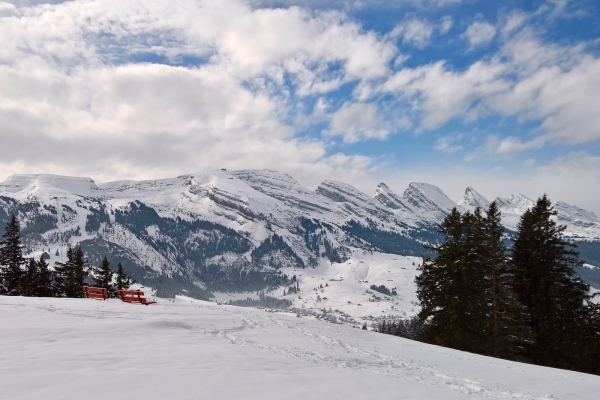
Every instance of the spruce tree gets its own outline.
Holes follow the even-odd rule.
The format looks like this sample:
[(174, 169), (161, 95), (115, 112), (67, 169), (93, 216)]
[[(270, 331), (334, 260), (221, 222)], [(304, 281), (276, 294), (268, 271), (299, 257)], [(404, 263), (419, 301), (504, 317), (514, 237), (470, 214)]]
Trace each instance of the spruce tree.
[(467, 213), (463, 216), (455, 207), (440, 225), (439, 232), (444, 235), (444, 242), (437, 246), (426, 246), (438, 255), (434, 258), (425, 258), (420, 269), (421, 273), (416, 279), (418, 288), (417, 293), (422, 308), (419, 314), (420, 323), (425, 326), (420, 339), (426, 342), (467, 351), (481, 352), (485, 346), (484, 319), (485, 315), (483, 275), (480, 257), (475, 249), (482, 248), (483, 219), (479, 210), (475, 214)]
[(74, 253), (70, 247), (67, 251), (67, 262), (59, 264), (59, 266), (55, 268), (55, 271), (57, 276), (55, 289), (57, 294), (60, 296), (75, 298), (83, 297), (83, 289), (84, 281), (88, 274), (90, 268), (85, 259), (81, 248), (77, 248)]
[(71, 266), (73, 262), (73, 251), (71, 247), (69, 247), (66, 253), (67, 261), (64, 263), (57, 263), (54, 269), (53, 292), (56, 297), (66, 297), (67, 282), (71, 280)]
[(22, 289), (23, 287), (23, 296), (35, 297), (38, 290), (37, 282), (38, 268), (36, 261), (32, 258), (30, 258), (24, 273), (23, 276)]
[(49, 297), (53, 296), (53, 292), (52, 271), (49, 270), (48, 265), (42, 255), (37, 262), (37, 272), (36, 281), (37, 291), (34, 296), (41, 297)]
[(112, 283), (113, 277), (115, 273), (113, 269), (111, 268), (110, 263), (106, 256), (102, 260), (100, 267), (94, 270), (95, 274), (93, 278), (95, 287), (104, 288), (108, 289), (109, 295), (111, 297), (113, 297), (114, 291)]
[(130, 276), (126, 274), (125, 273), (123, 267), (121, 263), (118, 263), (118, 265), (116, 275), (115, 285), (117, 290), (127, 290), (133, 282)]
[(14, 295), (20, 295), (22, 291), (23, 272), (21, 266), (26, 262), (22, 255), (22, 250), (24, 246), (21, 243), (19, 224), (15, 215), (13, 214), (10, 221), (7, 223), (3, 237), (4, 238), (0, 243), (0, 264), (2, 267), (2, 271), (1, 275), (2, 279), (0, 290), (3, 294)]
[(514, 279), (509, 267), (506, 248), (504, 242), (504, 229), (501, 224), (501, 215), (498, 209), (496, 202), (492, 202), (486, 212), (486, 216), (484, 220), (484, 235), (485, 239), (481, 252), (484, 259), (483, 266), (485, 270), (487, 317), (487, 324), (486, 331), (488, 335), (488, 348), (484, 354), (496, 357), (525, 361), (526, 346), (531, 340), (531, 334), (527, 324), (527, 317), (524, 306), (519, 302), (513, 288)]
[(573, 245), (563, 239), (564, 226), (558, 226), (552, 218), (557, 214), (548, 198), (546, 194), (536, 202), (534, 207), (523, 214), (518, 226), (518, 236), (513, 245), (511, 266), (515, 282), (514, 288), (520, 301), (526, 308), (534, 340), (528, 354), (534, 363), (561, 368), (572, 368), (577, 358), (575, 346), (579, 335), (578, 317), (585, 311), (584, 302), (588, 297), (589, 288), (575, 273), (572, 266), (581, 264)]

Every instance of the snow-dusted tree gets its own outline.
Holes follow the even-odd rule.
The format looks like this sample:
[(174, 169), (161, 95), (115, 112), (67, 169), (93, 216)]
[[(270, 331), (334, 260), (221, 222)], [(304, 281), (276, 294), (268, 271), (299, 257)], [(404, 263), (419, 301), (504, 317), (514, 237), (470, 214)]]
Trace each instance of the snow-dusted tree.
[(133, 282), (130, 276), (126, 274), (125, 273), (123, 267), (121, 263), (118, 263), (118, 265), (116, 275), (116, 282), (115, 286), (117, 290), (124, 290), (128, 289)]
[(30, 258), (26, 268), (23, 274), (22, 281), (22, 289), (23, 289), (22, 293), (24, 296), (28, 296), (32, 297), (36, 296), (37, 289), (37, 283), (36, 279), (37, 275), (37, 265), (36, 261), (32, 258)]
[(43, 254), (37, 262), (37, 266), (36, 273), (37, 271), (36, 280), (37, 291), (35, 296), (40, 297), (49, 297), (53, 296), (52, 273), (49, 269), (45, 259), (44, 259)]
[(19, 223), (14, 213), (7, 224), (3, 235), (3, 239), (0, 243), (0, 265), (2, 266), (0, 291), (5, 294), (12, 295), (20, 295), (22, 292), (23, 272), (21, 266), (27, 262), (23, 257), (22, 252), (24, 246), (21, 243)]
[(81, 248), (77, 248), (74, 253), (70, 247), (67, 251), (67, 261), (58, 265), (55, 269), (56, 275), (55, 284), (55, 290), (58, 296), (72, 297), (76, 298), (83, 297), (83, 287), (85, 278), (87, 277), (91, 268), (85, 259), (84, 254)]
[(100, 267), (94, 269), (94, 275), (93, 280), (96, 287), (104, 288), (108, 289), (109, 295), (112, 298), (114, 294), (114, 288), (112, 284), (113, 278), (115, 271), (111, 267), (110, 263), (106, 256), (102, 260)]

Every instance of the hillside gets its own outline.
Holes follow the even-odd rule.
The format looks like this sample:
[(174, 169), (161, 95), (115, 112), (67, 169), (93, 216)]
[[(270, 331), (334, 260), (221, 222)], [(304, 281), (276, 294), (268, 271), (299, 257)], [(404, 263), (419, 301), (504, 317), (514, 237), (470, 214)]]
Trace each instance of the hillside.
[[(50, 255), (50, 265), (62, 261), (69, 246), (81, 246), (92, 263), (97, 264), (102, 256), (108, 255), (113, 263), (121, 262), (127, 271), (139, 282), (157, 289), (159, 295), (169, 297), (183, 293), (201, 299), (208, 299), (215, 293), (242, 293), (282, 289), (292, 284), (294, 272), (309, 268), (328, 276), (351, 261), (356, 254), (374, 254), (373, 260), (360, 260), (365, 264), (391, 255), (417, 257), (427, 253), (421, 244), (439, 241), (436, 226), (454, 206), (463, 211), (486, 205), (490, 202), (471, 188), (467, 188), (464, 198), (456, 204), (435, 186), (427, 183), (412, 183), (400, 196), (382, 182), (372, 197), (343, 182), (325, 181), (313, 191), (304, 187), (288, 175), (268, 170), (250, 170), (232, 171), (218, 170), (180, 176), (175, 178), (143, 181), (119, 181), (97, 185), (92, 179), (49, 175), (13, 175), (0, 184), (0, 220), (6, 221), (13, 212), (19, 215), (27, 256), (39, 256), (43, 251)], [(600, 259), (600, 219), (592, 213), (557, 201), (558, 222), (568, 226), (567, 235), (582, 244), (582, 255), (591, 265)], [(533, 202), (521, 194), (497, 199), (507, 229), (514, 232), (520, 216)], [(585, 270), (589, 282), (600, 281), (595, 272)], [(389, 271), (400, 270), (401, 266), (391, 266)]]
[(506, 398), (523, 400), (544, 399), (596, 399), (600, 377), (490, 358), (353, 328), (289, 314), (220, 305), (179, 297), (172, 301), (158, 299), (158, 305), (144, 306), (108, 300), (9, 297), (1, 296), (0, 353), (3, 359), (0, 368), (3, 398), (15, 400), (37, 398), (52, 400), (80, 399), (84, 392), (87, 399), (126, 398), (199, 399), (350, 399), (383, 398), (429, 399)]

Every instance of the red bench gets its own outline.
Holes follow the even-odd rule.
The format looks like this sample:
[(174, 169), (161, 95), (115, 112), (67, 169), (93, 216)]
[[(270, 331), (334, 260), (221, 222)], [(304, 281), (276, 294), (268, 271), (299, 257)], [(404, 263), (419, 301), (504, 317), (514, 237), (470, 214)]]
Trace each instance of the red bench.
[(148, 301), (144, 296), (144, 291), (126, 290), (117, 290), (116, 292), (118, 297), (124, 302), (135, 303), (140, 303), (146, 305), (157, 303), (153, 301)]
[(87, 286), (83, 286), (83, 290), (85, 298), (91, 298), (105, 300), (109, 298), (108, 293), (108, 289), (104, 288), (91, 287)]

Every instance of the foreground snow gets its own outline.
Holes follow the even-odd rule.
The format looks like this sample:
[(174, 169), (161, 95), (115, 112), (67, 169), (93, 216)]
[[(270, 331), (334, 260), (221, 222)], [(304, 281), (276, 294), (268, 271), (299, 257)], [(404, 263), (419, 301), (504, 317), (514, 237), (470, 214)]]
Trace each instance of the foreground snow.
[(282, 313), (273, 313), (262, 310), (224, 306), (182, 298), (170, 302), (163, 300), (152, 306), (125, 304), (115, 300), (103, 301), (81, 299), (27, 298), (0, 296), (0, 376), (3, 399), (97, 399), (134, 397), (152, 399), (353, 399), (380, 398), (427, 399), (498, 398), (527, 399), (596, 399), (600, 389), (600, 377), (578, 373), (504, 361), (427, 345), (390, 336)]

